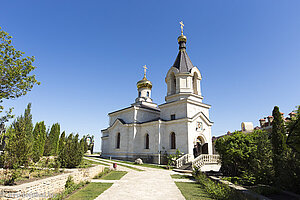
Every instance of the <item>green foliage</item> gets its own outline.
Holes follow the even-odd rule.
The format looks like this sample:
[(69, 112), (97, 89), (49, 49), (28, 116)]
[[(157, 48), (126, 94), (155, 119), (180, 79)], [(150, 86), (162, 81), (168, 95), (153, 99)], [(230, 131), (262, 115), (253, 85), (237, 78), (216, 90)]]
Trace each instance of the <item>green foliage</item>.
[(60, 125), (57, 123), (56, 123), (52, 125), (50, 132), (47, 136), (45, 147), (44, 154), (46, 156), (54, 156), (58, 154), (59, 141), (60, 131)]
[(59, 152), (58, 160), (61, 164), (62, 167), (73, 168), (74, 168), (80, 164), (82, 160), (83, 156), (83, 151), (80, 145), (79, 139), (79, 135), (77, 133), (74, 137), (73, 134), (70, 134), (66, 140), (66, 143), (60, 153)]
[(106, 167), (105, 166), (104, 170), (94, 177), (93, 179), (100, 179), (101, 178), (110, 172), (112, 171), (108, 168)]
[(220, 183), (217, 183), (206, 177), (206, 175), (201, 172), (200, 171), (199, 169), (195, 169), (193, 173), (193, 175), (196, 180), (207, 193), (213, 198), (219, 200), (238, 200), (243, 199), (241, 195), (233, 190), (228, 186), (224, 184)]
[(170, 166), (175, 166), (176, 164), (176, 160), (182, 156), (184, 154), (178, 149), (177, 149), (175, 154), (171, 154), (167, 155), (167, 165)]
[(42, 156), (44, 152), (44, 148), (46, 137), (46, 127), (44, 123), (44, 121), (36, 123), (35, 127), (33, 131), (33, 139), (34, 137), (33, 147), (34, 151), (33, 152), (32, 158), (34, 162), (38, 162), (39, 161), (41, 156)]
[(287, 125), (289, 134), (287, 139), (287, 143), (295, 152), (300, 153), (300, 107), (299, 105), (296, 112), (296, 116), (292, 118), (290, 122)]
[(65, 131), (63, 131), (60, 137), (59, 142), (58, 150), (58, 154), (62, 151), (66, 142), (65, 139)]
[[(12, 36), (9, 36), (9, 34), (2, 30), (0, 26), (0, 72), (1, 76), (0, 85), (0, 103), (2, 103), (4, 99), (13, 99), (21, 96), (25, 94), (32, 89), (35, 84), (41, 84), (35, 79), (35, 75), (29, 75), (35, 68), (33, 65), (34, 57), (24, 57), (24, 52), (16, 50), (12, 44)], [(5, 122), (12, 117), (13, 117), (12, 113), (12, 109), (9, 109), (6, 114), (6, 115), (0, 118), (0, 123)], [(0, 105), (0, 113), (3, 112), (4, 107)]]
[(27, 166), (30, 160), (32, 153), (32, 146), (33, 142), (32, 131), (32, 127), (31, 104), (28, 104), (27, 108), (25, 110), (24, 116), (21, 116), (16, 119), (8, 129), (6, 132), (8, 139), (6, 139), (6, 143), (4, 155), (4, 167), (7, 168), (17, 168), (22, 165), (23, 165)]
[(225, 175), (229, 176), (233, 176), (244, 177), (244, 182), (250, 185), (258, 182), (263, 183), (270, 183), (273, 171), (272, 165), (272, 161), (270, 158), (272, 154), (271, 149), (271, 145), (268, 133), (260, 130), (258, 130), (247, 134), (239, 132), (235, 132), (231, 135), (227, 135), (221, 138), (216, 141), (216, 150), (220, 155), (222, 163), (222, 171)]
[(75, 184), (73, 180), (73, 177), (72, 176), (68, 176), (68, 178), (65, 185), (65, 189), (67, 189), (74, 186)]
[(287, 152), (286, 137), (286, 133), (283, 119), (278, 107), (276, 106), (275, 106), (272, 113), (273, 117), (272, 128), (271, 136), (272, 148), (273, 155), (272, 160), (273, 158), (273, 164), (275, 175), (275, 180), (278, 184), (282, 184), (282, 180), (286, 175), (287, 165)]

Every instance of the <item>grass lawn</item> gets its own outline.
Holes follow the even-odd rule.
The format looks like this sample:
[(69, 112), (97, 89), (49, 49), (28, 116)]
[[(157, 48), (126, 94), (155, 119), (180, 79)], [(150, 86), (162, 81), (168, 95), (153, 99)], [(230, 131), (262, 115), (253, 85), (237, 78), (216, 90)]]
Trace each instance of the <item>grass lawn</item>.
[(68, 196), (67, 200), (76, 200), (81, 199), (88, 200), (92, 200), (94, 199), (102, 193), (112, 185), (112, 183), (89, 183), (86, 187), (73, 194), (69, 197)]
[[(91, 158), (93, 159), (101, 161), (107, 163), (111, 164), (115, 162), (121, 162), (119, 161), (111, 160), (99, 158)], [(133, 170), (140, 171), (144, 171), (144, 170), (136, 168), (131, 166), (120, 164), (118, 163), (117, 165), (128, 168)], [(127, 162), (126, 164), (128, 164)]]
[(104, 162), (102, 162), (98, 161), (100, 162), (88, 160), (83, 157), (83, 162), (88, 164), (92, 164), (103, 165), (108, 166), (110, 165)]
[(185, 198), (187, 200), (213, 200), (200, 186), (200, 185), (196, 183), (184, 182), (175, 182), (175, 183)]
[(188, 175), (172, 174), (174, 175), (169, 175), (174, 179), (193, 179), (193, 177)]
[(119, 180), (126, 174), (128, 173), (125, 171), (111, 171), (111, 172), (101, 178), (101, 179), (106, 180)]
[(117, 160), (113, 160), (112, 158), (112, 160), (100, 158), (103, 160), (106, 160), (106, 162), (114, 162), (114, 161), (116, 162), (128, 164), (133, 165), (152, 168), (162, 169), (166, 169), (166, 166), (162, 165), (151, 164), (147, 163), (143, 163), (142, 165), (136, 164), (133, 162), (127, 161)]

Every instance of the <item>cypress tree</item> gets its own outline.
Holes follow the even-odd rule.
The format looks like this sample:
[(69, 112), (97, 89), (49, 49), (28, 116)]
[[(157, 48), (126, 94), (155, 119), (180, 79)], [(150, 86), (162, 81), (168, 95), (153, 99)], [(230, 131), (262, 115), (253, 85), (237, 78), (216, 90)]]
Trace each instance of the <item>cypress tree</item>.
[(43, 155), (44, 151), (45, 142), (46, 138), (46, 127), (44, 123), (44, 121), (36, 123), (33, 133), (34, 142), (33, 145), (33, 157), (32, 157), (34, 162), (38, 162), (39, 161), (41, 156)]
[(58, 150), (58, 154), (60, 154), (60, 151), (61, 153), (63, 149), (66, 142), (64, 141), (66, 140), (65, 135), (65, 131), (63, 131), (60, 137)]
[(22, 115), (15, 120), (10, 127), (7, 132), (8, 139), (6, 140), (7, 142), (5, 149), (4, 163), (6, 167), (11, 168), (15, 168), (21, 166), (19, 165), (23, 165), (27, 166), (29, 162), (32, 155), (32, 148), (33, 144), (32, 129), (33, 128), (32, 121), (31, 109), (31, 105), (30, 102), (25, 110), (24, 116), (22, 116)]
[(279, 181), (281, 180), (279, 179), (283, 179), (285, 169), (286, 149), (287, 151), (286, 139), (286, 135), (285, 131), (284, 122), (281, 114), (278, 107), (276, 106), (275, 106), (272, 113), (273, 117), (272, 127), (271, 138), (272, 145), (273, 159), (273, 163), (275, 174), (275, 179)]
[(57, 155), (58, 151), (58, 147), (60, 132), (60, 125), (58, 123), (54, 123), (56, 124), (53, 124), (49, 133), (47, 137), (46, 143), (45, 146), (45, 151), (44, 155), (46, 156), (53, 155), (53, 156)]

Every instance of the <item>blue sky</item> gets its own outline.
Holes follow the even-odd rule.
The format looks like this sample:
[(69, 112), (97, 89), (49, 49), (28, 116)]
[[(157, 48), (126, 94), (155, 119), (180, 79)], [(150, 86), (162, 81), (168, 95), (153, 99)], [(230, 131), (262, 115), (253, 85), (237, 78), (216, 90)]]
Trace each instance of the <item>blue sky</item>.
[(27, 55), (36, 57), (34, 73), (42, 85), (37, 86), (27, 95), (17, 99), (4, 101), (4, 106), (9, 107), (13, 106), (15, 115), (23, 113), (27, 103), (32, 102), (33, 122), (44, 120), (49, 127), (56, 122), (61, 123), (61, 129), (69, 133), (73, 132), (82, 135), (89, 133), (96, 136), (96, 150), (100, 150), (101, 129), (107, 128), (108, 122), (107, 113), (128, 106), (133, 103), (137, 95), (136, 82), (142, 78), (143, 74), (142, 66), (146, 64), (149, 68), (148, 77), (153, 82), (152, 99), (159, 104), (163, 103), (166, 92), (165, 75), (175, 60), (178, 50), (177, 38), (180, 33), (179, 21), (183, 20), (185, 24), (184, 33), (187, 37), (187, 51), (193, 63), (200, 69), (203, 78), (201, 82), (204, 103), (212, 105), (210, 117), (214, 122), (212, 134), (218, 136), (230, 131), (238, 130), (242, 121), (251, 121), (258, 126), (258, 119), (271, 114), (273, 107), (278, 104), (281, 111), (287, 114), (300, 104), (299, 80), (300, 68), (300, 1), (253, 0), (245, 1), (236, 0), (194, 1), (73, 1), (22, 1), (2, 1), (0, 9), (0, 27), (14, 37), (13, 45)]

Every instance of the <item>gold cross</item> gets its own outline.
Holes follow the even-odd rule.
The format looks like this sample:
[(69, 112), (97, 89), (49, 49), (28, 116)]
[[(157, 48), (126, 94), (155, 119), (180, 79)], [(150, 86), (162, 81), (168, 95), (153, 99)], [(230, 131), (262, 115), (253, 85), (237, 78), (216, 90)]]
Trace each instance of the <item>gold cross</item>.
[(183, 28), (184, 26), (183, 21), (180, 21), (181, 29), (181, 35), (183, 35)]
[(146, 65), (143, 66), (144, 70), (144, 78), (146, 78), (146, 71), (148, 68), (147, 69)]

